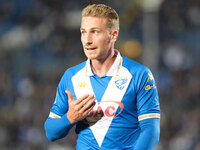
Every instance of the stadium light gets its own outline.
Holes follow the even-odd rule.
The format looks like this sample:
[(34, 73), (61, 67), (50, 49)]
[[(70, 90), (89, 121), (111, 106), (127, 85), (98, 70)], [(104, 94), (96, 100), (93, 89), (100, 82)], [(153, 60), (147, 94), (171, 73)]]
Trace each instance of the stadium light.
[(160, 7), (163, 1), (164, 0), (141, 0), (140, 2), (143, 7), (143, 53), (142, 57), (143, 63), (149, 67), (151, 69), (155, 76), (155, 78), (157, 78), (159, 54), (159, 34), (158, 30), (159, 26), (158, 13)]

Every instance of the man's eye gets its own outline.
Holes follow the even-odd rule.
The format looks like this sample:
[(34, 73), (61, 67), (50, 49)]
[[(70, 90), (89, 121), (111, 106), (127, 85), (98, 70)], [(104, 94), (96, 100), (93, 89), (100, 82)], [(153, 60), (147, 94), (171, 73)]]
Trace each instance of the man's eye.
[(85, 31), (81, 31), (81, 34), (85, 34), (86, 32)]
[(95, 34), (99, 34), (97, 33), (99, 32), (94, 30), (93, 33)]

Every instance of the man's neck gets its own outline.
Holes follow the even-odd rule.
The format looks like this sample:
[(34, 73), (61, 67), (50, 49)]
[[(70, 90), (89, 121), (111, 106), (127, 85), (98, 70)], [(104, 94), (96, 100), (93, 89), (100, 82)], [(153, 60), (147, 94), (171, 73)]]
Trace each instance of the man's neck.
[(117, 54), (116, 56), (114, 50), (113, 53), (109, 55), (106, 59), (102, 60), (92, 60), (91, 62), (91, 66), (94, 72), (97, 76), (101, 77), (105, 75), (106, 75), (106, 74), (109, 70), (113, 64), (117, 56)]

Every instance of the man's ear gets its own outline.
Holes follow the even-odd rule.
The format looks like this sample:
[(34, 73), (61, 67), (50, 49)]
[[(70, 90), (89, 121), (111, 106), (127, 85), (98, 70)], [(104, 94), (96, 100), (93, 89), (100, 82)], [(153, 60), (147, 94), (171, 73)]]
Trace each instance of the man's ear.
[(114, 43), (117, 39), (118, 37), (118, 31), (117, 30), (113, 30), (112, 32), (111, 30), (111, 39)]

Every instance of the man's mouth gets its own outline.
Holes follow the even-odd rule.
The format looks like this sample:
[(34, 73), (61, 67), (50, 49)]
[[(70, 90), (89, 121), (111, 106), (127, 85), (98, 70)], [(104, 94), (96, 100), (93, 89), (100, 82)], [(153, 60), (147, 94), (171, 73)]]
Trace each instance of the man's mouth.
[(86, 48), (86, 50), (91, 51), (95, 50), (97, 48), (95, 47), (91, 48)]

